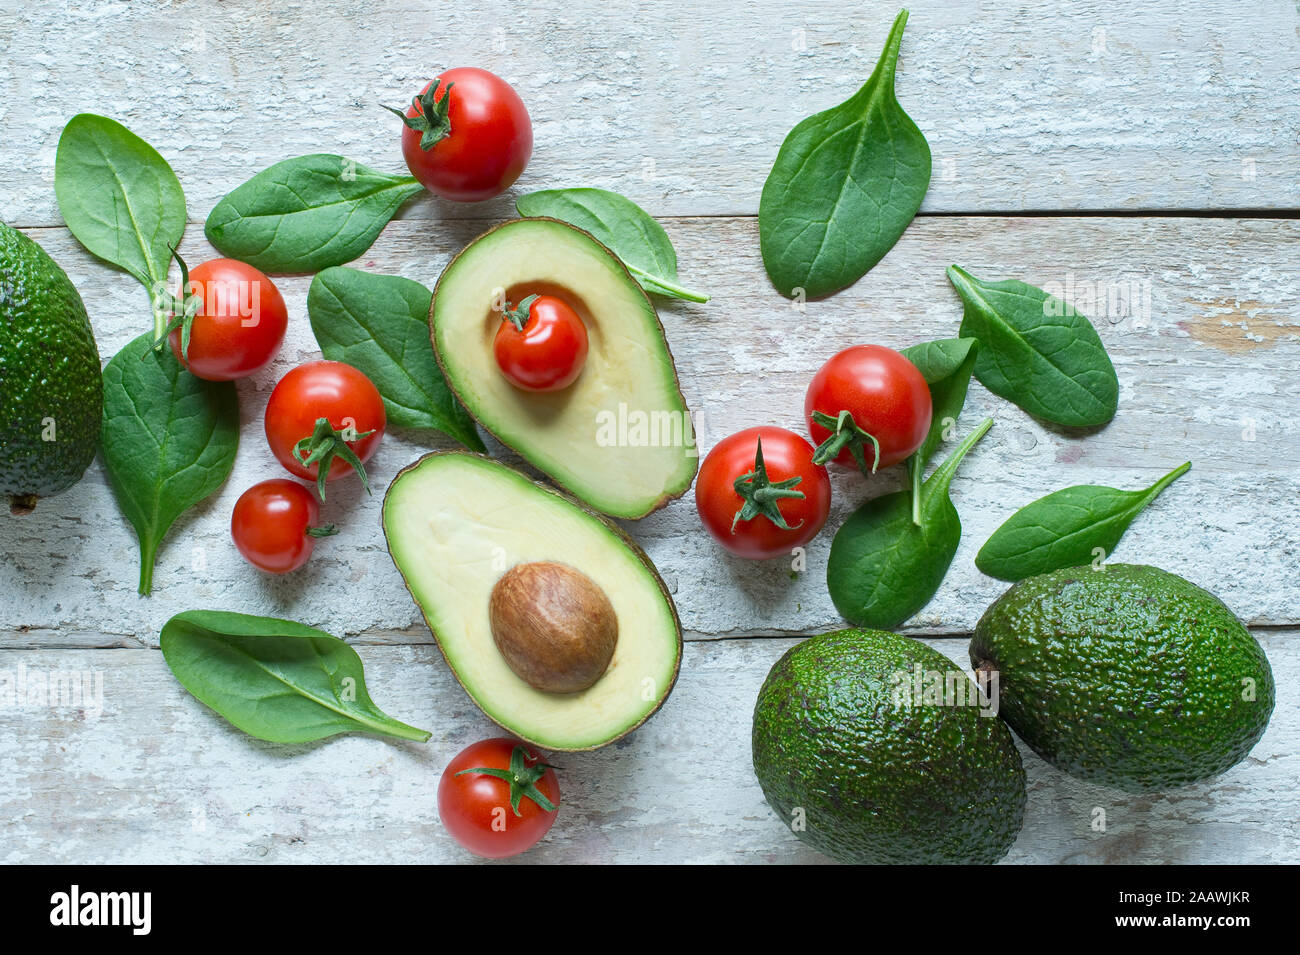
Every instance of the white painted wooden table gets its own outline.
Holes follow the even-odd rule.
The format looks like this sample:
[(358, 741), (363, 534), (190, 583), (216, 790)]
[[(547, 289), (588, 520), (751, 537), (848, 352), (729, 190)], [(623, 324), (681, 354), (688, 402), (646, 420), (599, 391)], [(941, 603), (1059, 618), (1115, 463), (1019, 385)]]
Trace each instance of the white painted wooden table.
[[(1212, 0), (1121, 8), (1102, 1), (961, 4), (915, 0), (903, 47), (898, 94), (934, 149), (934, 178), (921, 215), (886, 259), (855, 287), (797, 313), (769, 287), (758, 254), (755, 214), (762, 181), (784, 134), (801, 116), (844, 99), (869, 73), (897, 8), (873, 3), (758, 2), (433, 4), (383, 0), (274, 4), (0, 0), (1, 219), (32, 235), (65, 267), (85, 297), (105, 360), (149, 324), (145, 294), (133, 280), (89, 258), (62, 226), (52, 194), (54, 148), (65, 120), (81, 109), (111, 114), (159, 148), (185, 185), (191, 222), (181, 251), (191, 263), (210, 255), (201, 222), (218, 197), (275, 159), (333, 150), (383, 170), (402, 171), (394, 119), (374, 104), (401, 102), (442, 66), (480, 64), (505, 76), (530, 104), (538, 145), (517, 191), (579, 183), (621, 190), (661, 218), (678, 248), (684, 282), (714, 294), (708, 305), (660, 303), (687, 397), (703, 419), (703, 448), (734, 429), (769, 422), (799, 429), (803, 387), (835, 349), (864, 340), (898, 346), (955, 333), (961, 310), (942, 273), (949, 262), (1062, 290), (1094, 318), (1120, 372), (1120, 415), (1086, 437), (1047, 429), (974, 384), (963, 421), (993, 415), (998, 425), (967, 460), (952, 490), (967, 532), (943, 590), (906, 629), (964, 663), (965, 634), (1003, 586), (974, 570), (977, 545), (1016, 507), (1056, 487), (1084, 481), (1136, 488), (1188, 458), (1194, 469), (1139, 519), (1115, 559), (1156, 563), (1216, 591), (1261, 637), (1279, 684), (1271, 728), (1247, 761), (1216, 781), (1159, 796), (1131, 797), (1068, 779), (1026, 752), (1030, 809), (1009, 862), (1300, 862), (1300, 380), (1300, 39), (1300, 11), (1288, 0)], [(341, 484), (326, 513), (343, 527), (302, 574), (274, 580), (254, 574), (230, 546), (227, 515), (241, 490), (278, 470), (259, 434), (268, 390), (288, 367), (317, 353), (305, 316), (306, 277), (279, 282), (292, 313), (288, 342), (275, 367), (239, 386), (245, 429), (234, 476), (216, 496), (177, 524), (160, 554), (152, 599), (136, 596), (136, 547), (96, 464), (80, 485), (25, 518), (0, 520), (0, 673), (86, 671), (103, 676), (103, 712), (35, 707), (0, 709), (0, 862), (469, 861), (437, 824), (436, 779), (453, 752), (495, 730), (452, 680), (390, 561), (379, 530), (379, 500)], [(822, 577), (829, 532), (811, 547), (807, 573), (726, 558), (699, 530), (691, 496), (630, 527), (672, 587), (689, 638), (678, 687), (662, 711), (632, 737), (601, 752), (563, 756), (563, 817), (529, 861), (818, 862), (767, 809), (749, 767), (749, 712), (768, 666), (800, 636), (838, 626)], [(198, 606), (291, 617), (348, 637), (360, 650), (378, 704), (435, 735), (426, 746), (352, 736), (298, 748), (265, 744), (236, 732), (177, 686), (156, 649), (159, 626), (175, 612)], [(451, 254), (512, 209), (509, 198), (466, 208), (424, 197), (409, 204), (358, 265), (432, 284)], [(377, 489), (430, 444), (396, 432), (372, 464)], [(839, 473), (832, 526), (865, 496), (897, 486)], [(1090, 828), (1096, 806), (1107, 810), (1107, 832)]]

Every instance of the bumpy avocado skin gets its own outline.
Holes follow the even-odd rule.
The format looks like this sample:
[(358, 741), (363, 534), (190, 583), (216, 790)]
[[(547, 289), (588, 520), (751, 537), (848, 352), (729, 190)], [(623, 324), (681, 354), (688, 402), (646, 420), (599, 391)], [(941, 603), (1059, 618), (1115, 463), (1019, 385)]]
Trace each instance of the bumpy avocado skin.
[(918, 664), (923, 672), (956, 675), (974, 700), (974, 685), (949, 658), (916, 640), (881, 631), (849, 629), (814, 637), (789, 650), (773, 667), (761, 689), (754, 713), (752, 741), (754, 770), (770, 806), (788, 826), (797, 818), (796, 808), (804, 809), (805, 830), (794, 829), (801, 840), (841, 862), (872, 864), (987, 864), (1004, 857), (1021, 829), (1026, 800), (1025, 777), (1019, 753), (1003, 721), (974, 707), (936, 704), (905, 705), (897, 700), (894, 674), (904, 673), (906, 689)]
[(1263, 734), (1274, 706), (1275, 688), (1267, 658), (1255, 639), (1220, 600), (1187, 580), (1154, 567), (1116, 564), (1096, 570), (1086, 566), (1058, 571), (1020, 581), (989, 607), (979, 622), (969, 649), (973, 667), (992, 667), (1000, 673), (1001, 714), (1027, 745), (1049, 762), (1073, 776), (1133, 792), (1153, 791), (1186, 785), (1218, 775), (1243, 760)]
[(101, 424), (103, 393), (99, 355), (84, 304), (64, 271), (32, 240), (0, 222), (0, 493), (10, 497), (15, 511), (30, 509), (36, 498), (52, 496), (77, 483), (93, 458)]

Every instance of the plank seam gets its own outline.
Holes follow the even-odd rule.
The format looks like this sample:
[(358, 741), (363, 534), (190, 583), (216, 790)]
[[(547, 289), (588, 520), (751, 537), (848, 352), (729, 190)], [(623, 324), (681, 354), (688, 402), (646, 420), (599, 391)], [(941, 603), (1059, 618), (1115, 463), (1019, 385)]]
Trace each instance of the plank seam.
[[(1201, 208), (1175, 209), (1082, 209), (1062, 210), (1040, 209), (1016, 209), (969, 211), (919, 211), (915, 218), (1036, 218), (1040, 219), (1103, 218), (1134, 219), (1184, 219), (1188, 218), (1281, 221), (1300, 220), (1300, 207), (1227, 209)], [(425, 216), (395, 217), (392, 222), (421, 222), (466, 223), (504, 221), (508, 216)], [(653, 216), (658, 221), (686, 221), (702, 219), (757, 219), (757, 213), (697, 213)], [(67, 228), (64, 222), (23, 223), (10, 221), (11, 228), (26, 231)], [(187, 220), (186, 227), (203, 227), (205, 219)]]

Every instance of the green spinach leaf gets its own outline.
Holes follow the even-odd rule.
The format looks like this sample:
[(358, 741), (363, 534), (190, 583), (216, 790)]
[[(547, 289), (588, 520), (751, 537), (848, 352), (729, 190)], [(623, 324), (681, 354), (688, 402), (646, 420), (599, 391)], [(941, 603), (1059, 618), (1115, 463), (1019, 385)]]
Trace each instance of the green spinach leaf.
[(925, 467), (943, 440), (945, 433), (954, 429), (966, 398), (978, 348), (978, 341), (968, 338), (955, 338), (922, 343), (903, 349), (901, 353), (916, 366), (929, 385), (933, 411), (930, 429), (922, 445), (908, 460), (908, 470), (913, 496), (913, 521), (920, 524), (920, 489)]
[(614, 192), (593, 188), (571, 188), (539, 191), (522, 196), (515, 203), (521, 216), (557, 218), (585, 230), (617, 255), (640, 284), (649, 292), (696, 302), (708, 302), (708, 296), (685, 288), (678, 284), (676, 253), (666, 233), (658, 222), (632, 201)]
[(900, 238), (922, 204), (931, 176), (931, 153), (925, 137), (896, 101), (895, 71), (908, 11), (899, 12), (874, 71), (860, 90), (844, 103), (803, 120), (787, 135), (761, 193), (759, 212), (760, 247), (764, 264), (772, 283), (783, 295), (794, 298), (802, 288), (805, 298), (820, 298), (852, 284), (878, 263)]
[(281, 161), (257, 174), (221, 199), (206, 219), (205, 232), (211, 244), (227, 256), (237, 258), (269, 273), (308, 273), (344, 263), (359, 257), (370, 247), (401, 204), (423, 188), (412, 176), (395, 176), (379, 173), (336, 154), (313, 154)]
[(230, 612), (194, 610), (177, 614), (162, 627), (160, 642), (164, 659), (182, 685), (194, 696), (245, 733), (276, 743), (306, 743), (353, 730), (410, 740), (425, 741), (432, 735), (388, 716), (373, 703), (366, 688), (362, 663), (354, 649), (343, 641), (320, 630), (290, 621)]
[(844, 618), (855, 625), (886, 630), (895, 628), (921, 610), (933, 598), (946, 574), (960, 542), (961, 522), (948, 494), (951, 481), (961, 461), (993, 424), (988, 418), (969, 435), (920, 487), (920, 525), (912, 520), (912, 494), (903, 490), (868, 500), (847, 519), (833, 539), (827, 566), (828, 586), (833, 603)]
[(233, 467), (238, 442), (239, 412), (234, 383), (205, 381), (185, 372), (169, 348), (154, 351), (154, 335), (147, 333), (126, 344), (104, 368), (104, 414), (100, 439), (100, 454), (120, 508), (137, 533), (141, 551), (139, 593), (149, 595), (158, 547), (177, 516), (204, 499), (223, 483)]
[(428, 322), (431, 292), (420, 283), (402, 277), (371, 274), (346, 267), (331, 267), (314, 276), (306, 302), (313, 331), (325, 357), (350, 364), (365, 373), (381, 393), (389, 422), (402, 427), (437, 430), (476, 451), (486, 450), (471, 417), (452, 393), (434, 356)]
[(1094, 549), (1101, 548), (1104, 558), (1110, 554), (1137, 515), (1174, 481), (1191, 468), (1188, 461), (1172, 471), (1147, 489), (1132, 491), (1089, 485), (1072, 486), (1056, 491), (1021, 508), (997, 529), (980, 550), (974, 562), (981, 571), (998, 579), (1014, 581), (1060, 569), (1085, 565), (1094, 560)]
[(180, 244), (186, 222), (185, 198), (175, 172), (154, 148), (113, 119), (84, 112), (73, 117), (64, 128), (58, 144), (55, 163), (55, 192), (60, 212), (73, 235), (90, 253), (130, 273), (148, 289), (156, 307), (165, 285), (173, 249)]
[(1016, 280), (984, 282), (953, 264), (946, 273), (965, 304), (960, 335), (979, 339), (980, 346), (973, 373), (990, 391), (1014, 403), (1031, 414), (1062, 425), (1080, 427), (1103, 425), (1115, 416), (1118, 399), (1118, 380), (1112, 363), (1092, 323), (1066, 303), (1040, 289)]

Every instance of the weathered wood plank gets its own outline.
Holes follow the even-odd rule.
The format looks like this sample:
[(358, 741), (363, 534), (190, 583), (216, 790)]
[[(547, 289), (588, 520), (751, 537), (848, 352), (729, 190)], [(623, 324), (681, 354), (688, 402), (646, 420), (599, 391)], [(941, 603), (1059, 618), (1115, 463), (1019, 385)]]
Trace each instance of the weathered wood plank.
[[(816, 366), (837, 348), (866, 339), (897, 346), (954, 333), (961, 312), (941, 273), (947, 263), (1072, 289), (1115, 355), (1123, 389), (1117, 421), (1087, 437), (1041, 426), (975, 385), (962, 426), (991, 413), (999, 423), (963, 467), (953, 490), (967, 533), (943, 591), (908, 628), (911, 633), (960, 634), (1004, 587), (974, 571), (976, 547), (1017, 505), (1065, 483), (1095, 482), (1137, 487), (1187, 458), (1195, 467), (1133, 527), (1116, 559), (1157, 563), (1211, 588), (1261, 631), (1281, 693), (1271, 729), (1248, 762), (1216, 781), (1162, 796), (1132, 797), (1069, 780), (1027, 753), (1031, 791), (1027, 825), (1008, 862), (1295, 862), (1300, 856), (1298, 586), (1300, 436), (1298, 222), (1256, 220), (921, 218), (885, 261), (851, 291), (797, 313), (771, 291), (758, 260), (753, 220), (760, 188), (783, 135), (799, 118), (847, 97), (870, 71), (895, 7), (790, 2), (638, 4), (618, 15), (594, 0), (555, 5), (488, 0), (459, 9), (356, 0), (318, 8), (68, 0), (0, 7), (0, 159), (7, 174), (0, 219), (27, 228), (65, 265), (87, 299), (105, 359), (147, 325), (143, 291), (78, 248), (60, 224), (52, 193), (55, 147), (64, 122), (81, 108), (115, 116), (160, 148), (182, 177), (193, 224), (182, 251), (192, 263), (210, 255), (199, 224), (218, 197), (270, 162), (303, 152), (336, 151), (382, 169), (401, 170), (394, 119), (374, 103), (402, 101), (438, 67), (475, 62), (507, 76), (532, 107), (538, 149), (517, 191), (577, 183), (619, 189), (667, 220), (688, 282), (714, 292), (710, 305), (660, 304), (705, 449), (732, 429), (769, 422), (798, 428), (803, 388)], [(290, 365), (317, 354), (303, 309), (308, 279), (283, 279), (294, 327), (276, 368), (240, 387), (246, 431), (234, 477), (216, 498), (179, 522), (162, 553), (154, 598), (135, 596), (135, 546), (96, 465), (82, 484), (23, 520), (0, 521), (0, 672), (86, 670), (104, 675), (106, 712), (92, 720), (65, 709), (0, 709), (0, 862), (467, 861), (437, 825), (437, 775), (456, 749), (494, 731), (450, 677), (392, 567), (377, 526), (379, 501), (341, 484), (326, 515), (344, 527), (304, 573), (279, 581), (253, 574), (230, 547), (226, 522), (236, 495), (277, 470), (260, 436), (260, 417), (271, 386)], [(1035, 210), (1299, 209), (1300, 10), (1283, 0), (1206, 0), (1119, 10), (1099, 0), (1039, 7), (991, 0), (978, 8), (914, 0), (899, 78), (900, 99), (930, 139), (936, 167), (923, 213)], [(690, 496), (630, 528), (665, 573), (691, 638), (677, 692), (650, 724), (614, 748), (564, 758), (565, 816), (530, 861), (818, 862), (770, 814), (749, 771), (749, 713), (760, 680), (791, 639), (715, 639), (812, 632), (838, 625), (822, 579), (829, 534), (810, 547), (807, 573), (728, 559), (700, 533)], [(243, 737), (183, 692), (152, 647), (170, 614), (198, 605), (290, 616), (356, 637), (380, 705), (436, 733), (427, 747), (351, 737), (305, 747), (276, 747)], [(452, 205), (425, 196), (410, 203), (360, 266), (432, 283), (450, 255), (512, 204)], [(450, 443), (394, 433), (374, 463), (377, 489), (421, 451)], [(895, 485), (838, 472), (832, 528), (857, 500)], [(965, 667), (962, 638), (935, 642)], [(1096, 807), (1106, 810), (1107, 833), (1090, 829)]]
[[(533, 112), (537, 149), (519, 189), (582, 184), (613, 188), (635, 198), (657, 215), (752, 214), (780, 140), (801, 117), (846, 99), (870, 74), (897, 6), (769, 0), (608, 5), (592, 0), (555, 4), (485, 0), (470, 7), (348, 0), (323, 13), (312, 4), (122, 3), (105, 0), (3, 5), (0, 22), (6, 55), (0, 63), (0, 167), (8, 172), (0, 219), (25, 227), (59, 222), (51, 187), (55, 147), (64, 122), (79, 109), (112, 114), (159, 148), (174, 165), (186, 189), (192, 218), (200, 221), (221, 195), (273, 161), (310, 152), (338, 152), (375, 167), (401, 171), (395, 119), (375, 104), (403, 102), (441, 66), (475, 64), (494, 70), (516, 85)], [(1119, 7), (1101, 0), (1035, 6), (1007, 0), (970, 5), (914, 0), (902, 53), (898, 95), (931, 143), (935, 165), (926, 211), (957, 212), (1038, 209), (1300, 208), (1300, 144), (1293, 133), (1300, 120), (1300, 12), (1286, 0), (1217, 0)], [(453, 208), (427, 197), (407, 207), (404, 216), (500, 216), (508, 202)]]
[[(688, 400), (700, 418), (702, 447), (741, 427), (771, 422), (800, 430), (803, 391), (817, 366), (839, 348), (864, 340), (896, 346), (956, 334), (961, 308), (942, 271), (953, 260), (989, 276), (1014, 275), (1041, 285), (1072, 285), (1076, 293), (1137, 287), (1127, 312), (1092, 311), (1118, 368), (1122, 389), (1119, 416), (1106, 428), (1085, 436), (1042, 425), (975, 384), (961, 429), (991, 414), (998, 424), (965, 462), (952, 488), (966, 536), (941, 593), (910, 625), (917, 632), (967, 631), (1004, 585), (976, 572), (972, 557), (986, 536), (1019, 505), (1072, 482), (1141, 487), (1185, 459), (1195, 467), (1137, 520), (1115, 558), (1158, 564), (1209, 587), (1251, 624), (1300, 624), (1294, 595), (1300, 582), (1300, 525), (1292, 516), (1300, 491), (1300, 379), (1300, 295), (1294, 255), (1300, 222), (1186, 219), (1019, 219), (942, 217), (919, 221), (877, 269), (850, 290), (799, 312), (772, 292), (761, 269), (752, 219), (705, 218), (669, 222), (688, 280), (714, 293), (709, 305), (660, 304)], [(394, 473), (425, 450), (451, 442), (392, 432), (371, 466), (376, 495), (368, 499), (356, 482), (340, 482), (324, 512), (343, 532), (321, 544), (309, 569), (284, 580), (253, 573), (229, 543), (228, 521), (235, 499), (247, 486), (282, 472), (265, 446), (260, 421), (270, 388), (291, 365), (318, 355), (305, 315), (306, 277), (279, 280), (293, 317), (285, 349), (271, 370), (239, 385), (244, 426), (235, 473), (219, 494), (180, 521), (160, 555), (153, 599), (136, 597), (136, 546), (96, 464), (81, 484), (22, 519), (0, 519), (0, 633), (9, 645), (151, 645), (163, 621), (179, 610), (202, 606), (294, 617), (336, 633), (400, 632), (394, 639), (428, 639), (388, 555), (379, 528), (380, 496)], [(694, 636), (803, 633), (836, 625), (823, 577), (830, 532), (809, 547), (807, 572), (794, 575), (782, 560), (758, 564), (728, 557), (701, 532), (690, 494), (652, 517), (628, 525), (673, 587), (684, 625)], [(63, 229), (32, 232), (67, 269), (87, 301), (105, 359), (147, 326), (145, 293), (133, 280), (92, 260)], [(362, 266), (433, 283), (448, 258), (477, 232), (477, 224), (405, 221), (388, 228)], [(832, 530), (858, 500), (896, 487), (897, 475), (881, 475), (870, 483), (837, 467)], [(194, 263), (212, 253), (194, 229), (181, 251)]]
[[(0, 651), (0, 675), (28, 667), (27, 678), (57, 670), (103, 674), (103, 710), (98, 717), (66, 707), (0, 708), (0, 791), (0, 862), (106, 863), (197, 862), (338, 863), (470, 861), (437, 823), (436, 788), (440, 773), (455, 751), (495, 731), (452, 679), (436, 650), (426, 647), (362, 647), (371, 693), (385, 710), (435, 733), (427, 746), (355, 736), (305, 746), (273, 746), (244, 736), (184, 692), (154, 649)], [(557, 756), (565, 802), (555, 828), (527, 862), (819, 862), (824, 857), (803, 847), (767, 807), (751, 771), (749, 738), (752, 703), (769, 667), (794, 640), (752, 639), (689, 644), (677, 688), (663, 710), (627, 740), (598, 752)], [(1280, 692), (1270, 730), (1247, 761), (1216, 780), (1157, 796), (1134, 796), (1073, 780), (1024, 751), (1030, 786), (1026, 825), (1007, 862), (1192, 863), (1293, 862), (1300, 857), (1300, 757), (1294, 746), (1300, 732), (1300, 641), (1262, 634)], [(965, 640), (941, 639), (935, 644), (966, 670)], [(1098, 808), (1105, 813), (1105, 832), (1092, 829)]]

